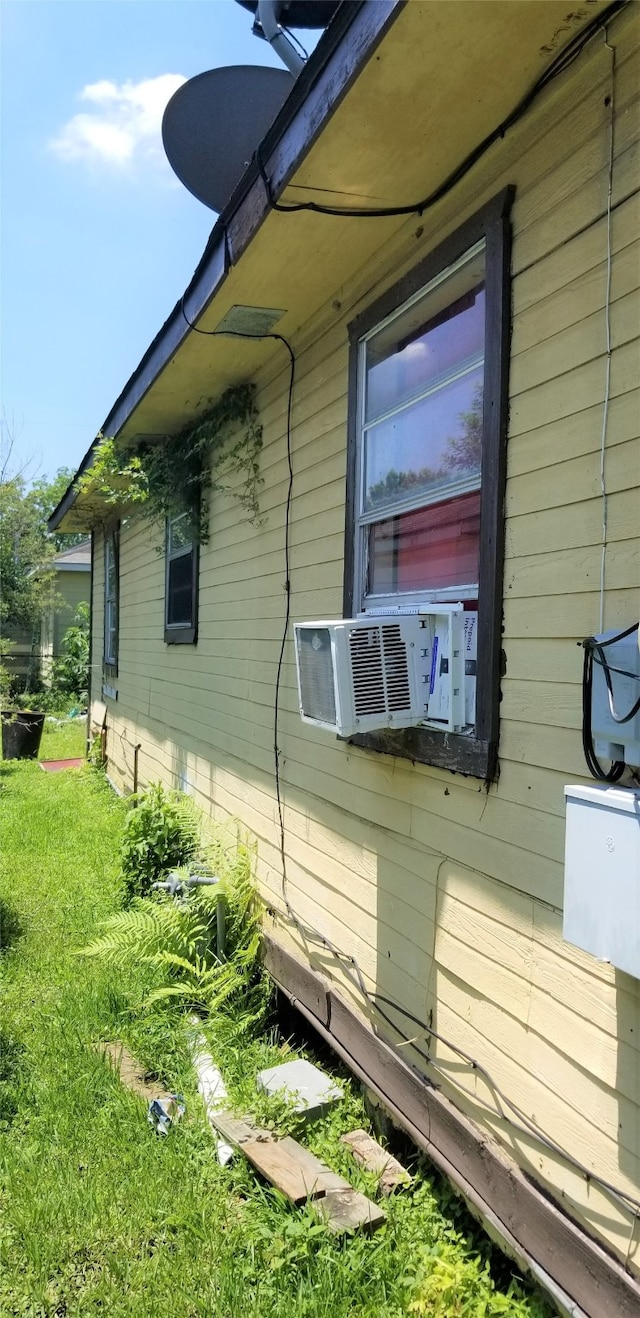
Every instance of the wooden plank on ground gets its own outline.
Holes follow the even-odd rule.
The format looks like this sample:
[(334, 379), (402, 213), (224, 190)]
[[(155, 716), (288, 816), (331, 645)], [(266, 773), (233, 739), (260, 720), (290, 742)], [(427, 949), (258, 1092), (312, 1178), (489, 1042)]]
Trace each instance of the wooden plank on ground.
[(354, 1190), (346, 1179), (333, 1172), (328, 1165), (292, 1138), (274, 1139), (269, 1132), (255, 1127), (246, 1119), (238, 1117), (228, 1109), (218, 1109), (210, 1113), (210, 1121), (222, 1138), (243, 1153), (252, 1166), (296, 1206), (310, 1199), (316, 1201), (316, 1208), (332, 1232), (336, 1234), (361, 1228), (373, 1230), (385, 1220), (386, 1214), (363, 1195)]
[[(305, 1172), (296, 1155), (297, 1146), (295, 1141), (291, 1141), (289, 1147), (283, 1147), (284, 1141), (267, 1140), (245, 1141), (240, 1146), (241, 1151), (255, 1168), (259, 1172), (297, 1206), (310, 1197), (314, 1197), (314, 1193), (309, 1184), (309, 1172)], [(315, 1193), (325, 1193), (318, 1189)]]
[(316, 1210), (325, 1221), (332, 1232), (337, 1234), (358, 1229), (373, 1231), (383, 1224), (386, 1219), (386, 1212), (353, 1188), (330, 1190), (316, 1202)]
[(308, 1196), (314, 1198), (322, 1195), (331, 1190), (342, 1190), (351, 1189), (350, 1183), (338, 1174), (333, 1172), (326, 1164), (312, 1153), (290, 1137), (284, 1137), (279, 1143), (281, 1148), (285, 1148), (296, 1159), (308, 1188)]
[(166, 1091), (152, 1075), (136, 1061), (123, 1044), (117, 1040), (101, 1042), (93, 1046), (96, 1050), (110, 1065), (125, 1086), (147, 1102), (166, 1096)]
[(361, 1129), (357, 1129), (341, 1136), (341, 1142), (347, 1146), (355, 1160), (367, 1170), (379, 1175), (379, 1188), (385, 1196), (390, 1195), (397, 1187), (411, 1183), (411, 1176), (398, 1160), (381, 1147), (367, 1132)]
[(272, 1133), (268, 1130), (252, 1125), (248, 1119), (237, 1117), (230, 1109), (220, 1109), (211, 1115), (211, 1121), (219, 1133), (233, 1145), (240, 1146), (249, 1141), (258, 1141), (265, 1142), (274, 1140)]

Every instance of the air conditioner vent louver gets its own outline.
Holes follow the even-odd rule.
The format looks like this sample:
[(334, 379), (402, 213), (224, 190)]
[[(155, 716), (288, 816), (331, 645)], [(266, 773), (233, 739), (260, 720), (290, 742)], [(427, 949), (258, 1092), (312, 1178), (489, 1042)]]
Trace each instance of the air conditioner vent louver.
[(411, 692), (407, 660), (407, 649), (397, 623), (367, 627), (352, 632), (349, 638), (352, 672), (354, 703), (356, 717), (411, 709)]
[(380, 627), (370, 627), (351, 633), (349, 639), (355, 712), (358, 718), (366, 714), (384, 713), (385, 707), (382, 649)]

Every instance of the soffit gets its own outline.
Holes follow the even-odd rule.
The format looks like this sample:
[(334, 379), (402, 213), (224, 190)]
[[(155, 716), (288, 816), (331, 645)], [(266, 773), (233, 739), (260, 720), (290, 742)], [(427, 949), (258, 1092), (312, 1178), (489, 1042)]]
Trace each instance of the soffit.
[[(593, 6), (571, 12), (565, 0), (409, 0), (324, 129), (282, 196), (282, 202), (310, 199), (337, 205), (393, 205), (409, 203), (429, 193), (510, 111), (576, 31), (594, 16)], [(274, 329), (295, 340), (296, 333), (405, 221), (401, 218), (344, 219), (301, 212), (287, 215), (271, 211), (197, 323), (200, 329), (213, 330), (233, 304), (286, 307), (288, 311)], [(272, 355), (283, 350), (273, 343), (205, 337), (191, 332), (159, 374), (120, 432), (125, 437), (172, 433), (229, 385), (248, 378)]]

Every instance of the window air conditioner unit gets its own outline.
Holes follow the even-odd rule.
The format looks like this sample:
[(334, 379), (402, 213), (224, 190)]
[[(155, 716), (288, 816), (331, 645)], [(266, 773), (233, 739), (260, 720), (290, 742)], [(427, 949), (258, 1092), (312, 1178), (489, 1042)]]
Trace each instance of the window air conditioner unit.
[(421, 725), (448, 731), (460, 731), (475, 718), (475, 653), (472, 662), (464, 662), (474, 643), (477, 614), (463, 611), (462, 604), (442, 604), (404, 613), (374, 613), (355, 619), (308, 622), (294, 625), (296, 661), (301, 719), (344, 738), (384, 728), (400, 729)]

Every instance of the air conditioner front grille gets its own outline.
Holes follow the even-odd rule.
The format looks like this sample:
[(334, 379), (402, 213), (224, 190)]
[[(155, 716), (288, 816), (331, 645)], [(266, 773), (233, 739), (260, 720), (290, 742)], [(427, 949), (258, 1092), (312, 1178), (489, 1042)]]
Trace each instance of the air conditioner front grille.
[(357, 718), (372, 714), (396, 713), (411, 710), (411, 691), (407, 657), (407, 649), (398, 624), (377, 624), (353, 630), (349, 639), (355, 712)]
[(328, 628), (316, 629), (298, 629), (296, 633), (297, 640), (301, 707), (304, 715), (320, 722), (336, 725), (336, 712), (333, 657), (330, 632)]
[(384, 682), (382, 644), (379, 625), (354, 630), (349, 637), (355, 716), (359, 718), (371, 714), (384, 713), (386, 708)]
[(406, 644), (402, 638), (399, 625), (385, 625), (381, 628), (383, 640), (384, 669), (388, 707), (393, 712), (411, 710), (411, 693)]

